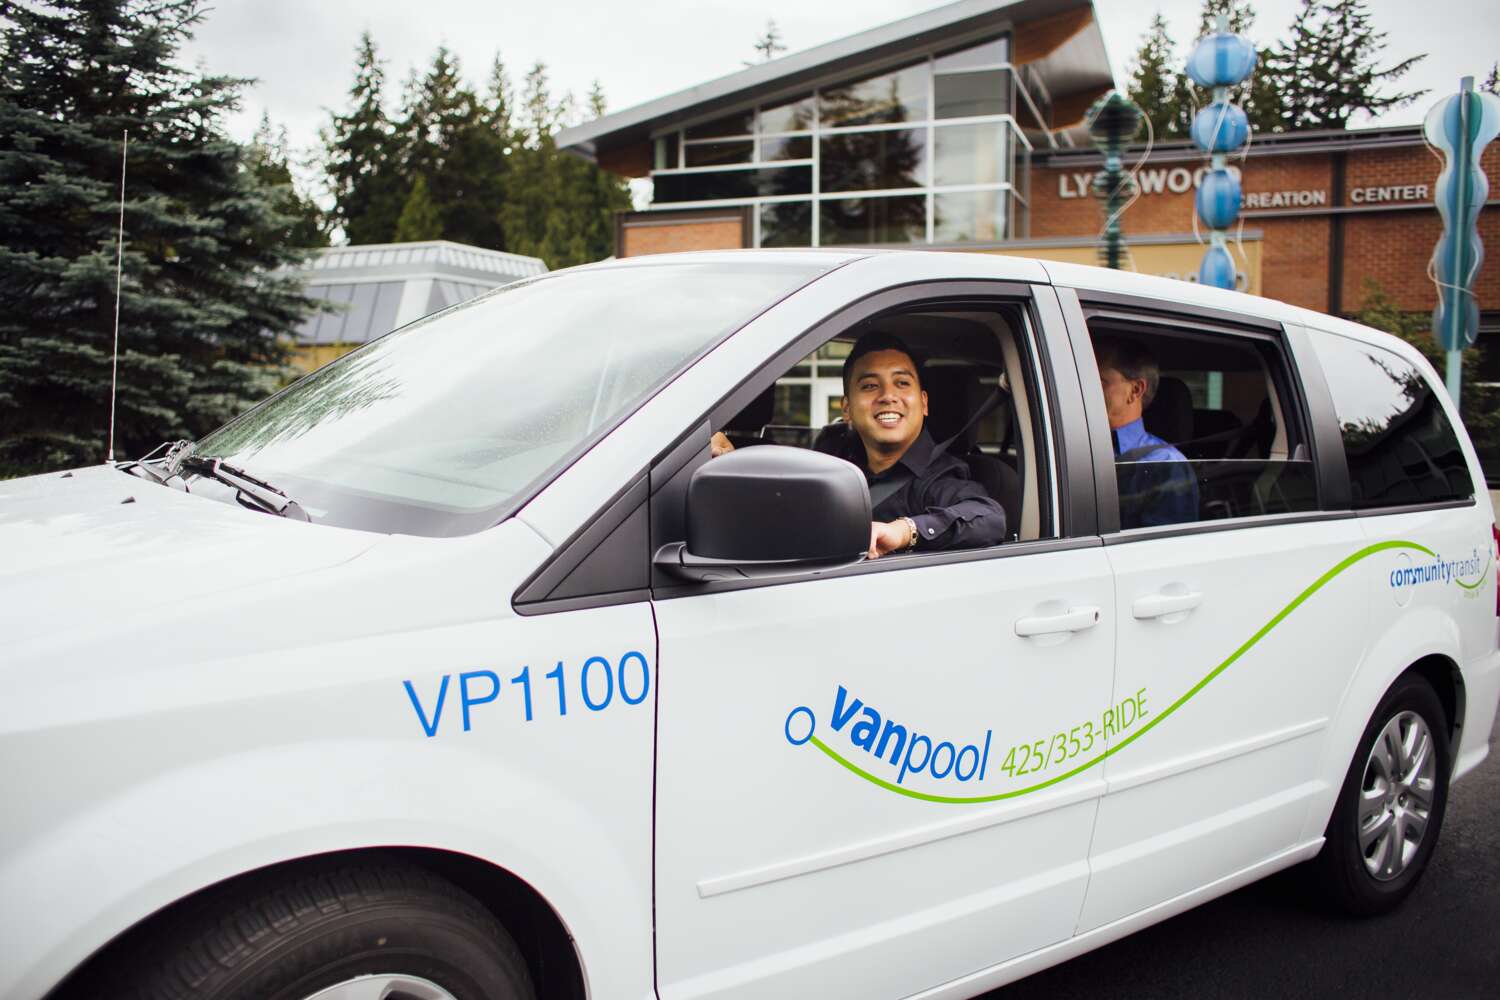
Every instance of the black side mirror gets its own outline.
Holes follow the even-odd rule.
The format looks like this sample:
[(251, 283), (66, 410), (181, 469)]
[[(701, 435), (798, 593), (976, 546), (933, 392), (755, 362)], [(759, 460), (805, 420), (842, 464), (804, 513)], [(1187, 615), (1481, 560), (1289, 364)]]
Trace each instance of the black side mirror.
[(853, 464), (831, 456), (798, 448), (766, 445), (740, 449), (705, 463), (692, 474), (687, 493), (687, 541), (665, 545), (655, 555), (656, 566), (681, 578), (696, 581), (747, 579), (811, 572), (852, 564), (865, 557), (870, 542), (871, 504), (865, 477)]

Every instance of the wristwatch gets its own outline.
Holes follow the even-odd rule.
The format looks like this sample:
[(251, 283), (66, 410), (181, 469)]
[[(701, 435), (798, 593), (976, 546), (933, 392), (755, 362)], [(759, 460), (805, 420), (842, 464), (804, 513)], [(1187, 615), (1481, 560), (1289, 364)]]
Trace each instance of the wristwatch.
[(909, 529), (910, 535), (909, 541), (905, 547), (906, 550), (914, 549), (919, 539), (919, 534), (917, 525), (913, 518), (906, 516), (902, 516), (901, 519), (906, 522)]

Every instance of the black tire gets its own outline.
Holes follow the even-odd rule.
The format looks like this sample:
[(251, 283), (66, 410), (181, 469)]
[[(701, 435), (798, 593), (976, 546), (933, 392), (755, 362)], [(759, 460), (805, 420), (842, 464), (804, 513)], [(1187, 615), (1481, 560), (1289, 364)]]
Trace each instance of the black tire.
[(122, 992), (118, 979), (110, 992), (137, 1000), (304, 1000), (329, 987), (368, 974), (408, 976), (435, 984), (458, 1000), (532, 1000), (535, 995), (524, 960), (510, 935), (478, 901), (451, 883), (420, 868), (399, 863), (309, 864), (256, 875), (190, 903), (158, 934), (149, 935)]
[[(1451, 761), (1448, 719), (1430, 683), (1415, 673), (1402, 676), (1384, 696), (1361, 737), (1325, 832), (1325, 845), (1313, 864), (1325, 901), (1336, 909), (1355, 916), (1372, 916), (1388, 912), (1400, 904), (1414, 889), (1435, 850), (1446, 808)], [(1430, 736), (1434, 767), (1430, 804), (1424, 828), (1409, 859), (1402, 864), (1398, 873), (1373, 873), (1370, 866), (1390, 857), (1388, 840), (1384, 854), (1374, 845), (1369, 863), (1360, 838), (1360, 807), (1368, 779), (1372, 798), (1381, 790), (1381, 781), (1373, 772), (1367, 773), (1377, 741), (1395, 719), (1409, 719), (1408, 712), (1420, 718)]]

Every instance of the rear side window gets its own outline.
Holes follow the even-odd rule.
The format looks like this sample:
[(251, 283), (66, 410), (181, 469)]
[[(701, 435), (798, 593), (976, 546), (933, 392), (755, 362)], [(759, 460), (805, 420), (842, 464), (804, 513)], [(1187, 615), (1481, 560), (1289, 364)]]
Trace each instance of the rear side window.
[(1456, 434), (1431, 386), (1415, 366), (1388, 350), (1329, 334), (1314, 334), (1314, 343), (1330, 388), (1341, 429), (1351, 483), (1352, 507), (1360, 509), (1471, 499), (1474, 494), (1473, 482)]
[(1098, 366), (1115, 459), (1120, 527), (1125, 530), (1318, 510), (1315, 470), (1305, 443), (1285, 356), (1275, 337), (1183, 322), (1168, 324), (1111, 310), (1089, 315), (1088, 326)]

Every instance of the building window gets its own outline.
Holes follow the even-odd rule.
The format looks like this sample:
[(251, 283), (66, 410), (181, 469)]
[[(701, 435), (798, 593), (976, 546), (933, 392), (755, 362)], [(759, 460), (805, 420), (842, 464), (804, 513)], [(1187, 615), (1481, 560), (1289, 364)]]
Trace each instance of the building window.
[(1000, 36), (875, 74), (866, 74), (665, 133), (655, 138), (653, 203), (666, 207), (752, 206), (757, 246), (795, 246), (991, 242), (1007, 239), (1026, 205), (1014, 183), (1016, 158), (1029, 158), (1033, 137), (1051, 138), (1042, 122), (1050, 117), (1050, 101), (1035, 74), (1011, 66), (1009, 36)]

